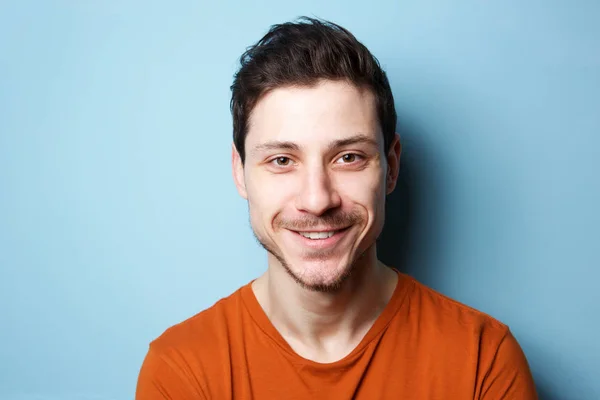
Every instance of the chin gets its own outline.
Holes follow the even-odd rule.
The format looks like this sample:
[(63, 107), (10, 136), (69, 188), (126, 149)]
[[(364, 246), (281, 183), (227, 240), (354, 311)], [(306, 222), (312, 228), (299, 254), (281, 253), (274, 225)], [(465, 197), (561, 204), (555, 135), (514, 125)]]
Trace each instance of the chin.
[[(253, 230), (258, 243), (273, 257), (278, 260), (279, 264), (296, 283), (305, 289), (317, 292), (332, 293), (339, 291), (362, 263), (360, 261), (367, 252), (370, 247), (357, 251), (352, 249), (352, 243), (348, 243), (328, 249), (310, 249), (299, 247), (295, 241), (291, 246), (281, 246), (270, 240), (266, 240), (257, 232)], [(298, 239), (293, 236), (293, 240)], [(283, 250), (287, 247), (288, 251)]]
[(301, 286), (306, 289), (317, 292), (328, 293), (339, 291), (352, 274), (357, 264), (348, 260), (329, 260), (299, 260), (296, 262), (281, 262), (287, 273)]

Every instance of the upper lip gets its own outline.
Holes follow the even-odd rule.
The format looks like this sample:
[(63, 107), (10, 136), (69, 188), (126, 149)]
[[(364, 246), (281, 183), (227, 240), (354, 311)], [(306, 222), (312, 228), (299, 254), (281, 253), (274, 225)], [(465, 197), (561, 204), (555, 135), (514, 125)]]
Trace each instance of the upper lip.
[(296, 232), (302, 233), (327, 232), (332, 232), (342, 230), (348, 227), (333, 227), (329, 228), (328, 227), (324, 228), (314, 228), (298, 230), (294, 229), (292, 230)]

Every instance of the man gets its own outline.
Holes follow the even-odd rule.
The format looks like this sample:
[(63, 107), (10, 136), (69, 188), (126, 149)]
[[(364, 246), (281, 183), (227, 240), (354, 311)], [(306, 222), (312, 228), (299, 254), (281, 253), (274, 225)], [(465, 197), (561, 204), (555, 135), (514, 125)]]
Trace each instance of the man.
[(482, 313), (451, 300), (378, 261), (375, 242), (383, 227), (385, 197), (395, 189), (402, 146), (395, 131), (396, 113), (388, 80), (375, 58), (350, 32), (332, 23), (306, 18), (274, 27), (241, 57), (241, 67), (232, 86), (233, 141), (232, 152), (233, 175), (239, 194), (248, 201), (251, 224), (257, 239), (268, 252), (268, 271), (214, 306), (171, 328), (152, 343), (141, 370), (135, 397), (140, 399), (537, 399), (527, 361), (507, 326)]

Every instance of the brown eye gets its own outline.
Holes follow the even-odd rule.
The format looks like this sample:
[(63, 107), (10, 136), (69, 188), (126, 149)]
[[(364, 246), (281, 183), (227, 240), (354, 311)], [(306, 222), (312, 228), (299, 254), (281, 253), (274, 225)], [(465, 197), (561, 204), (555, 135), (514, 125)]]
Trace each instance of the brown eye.
[(289, 165), (290, 161), (291, 160), (287, 157), (279, 157), (274, 160), (277, 165), (281, 166), (285, 166)]
[(348, 153), (350, 154), (344, 154), (346, 155), (342, 156), (342, 159), (344, 163), (351, 163), (355, 161), (356, 161), (356, 154)]

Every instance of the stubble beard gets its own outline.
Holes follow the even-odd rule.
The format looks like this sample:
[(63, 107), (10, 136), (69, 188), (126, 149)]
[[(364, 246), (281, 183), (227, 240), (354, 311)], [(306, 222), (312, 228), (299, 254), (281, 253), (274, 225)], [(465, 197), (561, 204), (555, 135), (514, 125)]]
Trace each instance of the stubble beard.
[[(342, 273), (331, 282), (326, 283), (322, 282), (312, 283), (305, 280), (292, 269), (290, 263), (286, 260), (284, 256), (259, 235), (251, 224), (252, 230), (255, 237), (258, 242), (265, 250), (276, 258), (287, 273), (295, 282), (303, 288), (311, 291), (323, 293), (335, 293), (339, 291), (358, 268), (358, 262), (365, 253), (362, 252), (348, 261), (347, 265), (342, 268)], [(363, 220), (358, 213), (348, 213), (350, 214), (336, 215), (331, 217), (319, 218), (321, 220), (340, 222), (340, 221), (347, 222), (349, 226), (355, 224)], [(296, 221), (282, 222), (276, 220), (274, 225), (279, 225), (279, 229), (286, 229), (292, 227), (298, 229), (316, 226), (318, 222)], [(322, 251), (317, 254), (312, 254), (310, 258), (316, 261), (325, 261), (331, 257), (334, 251)]]

